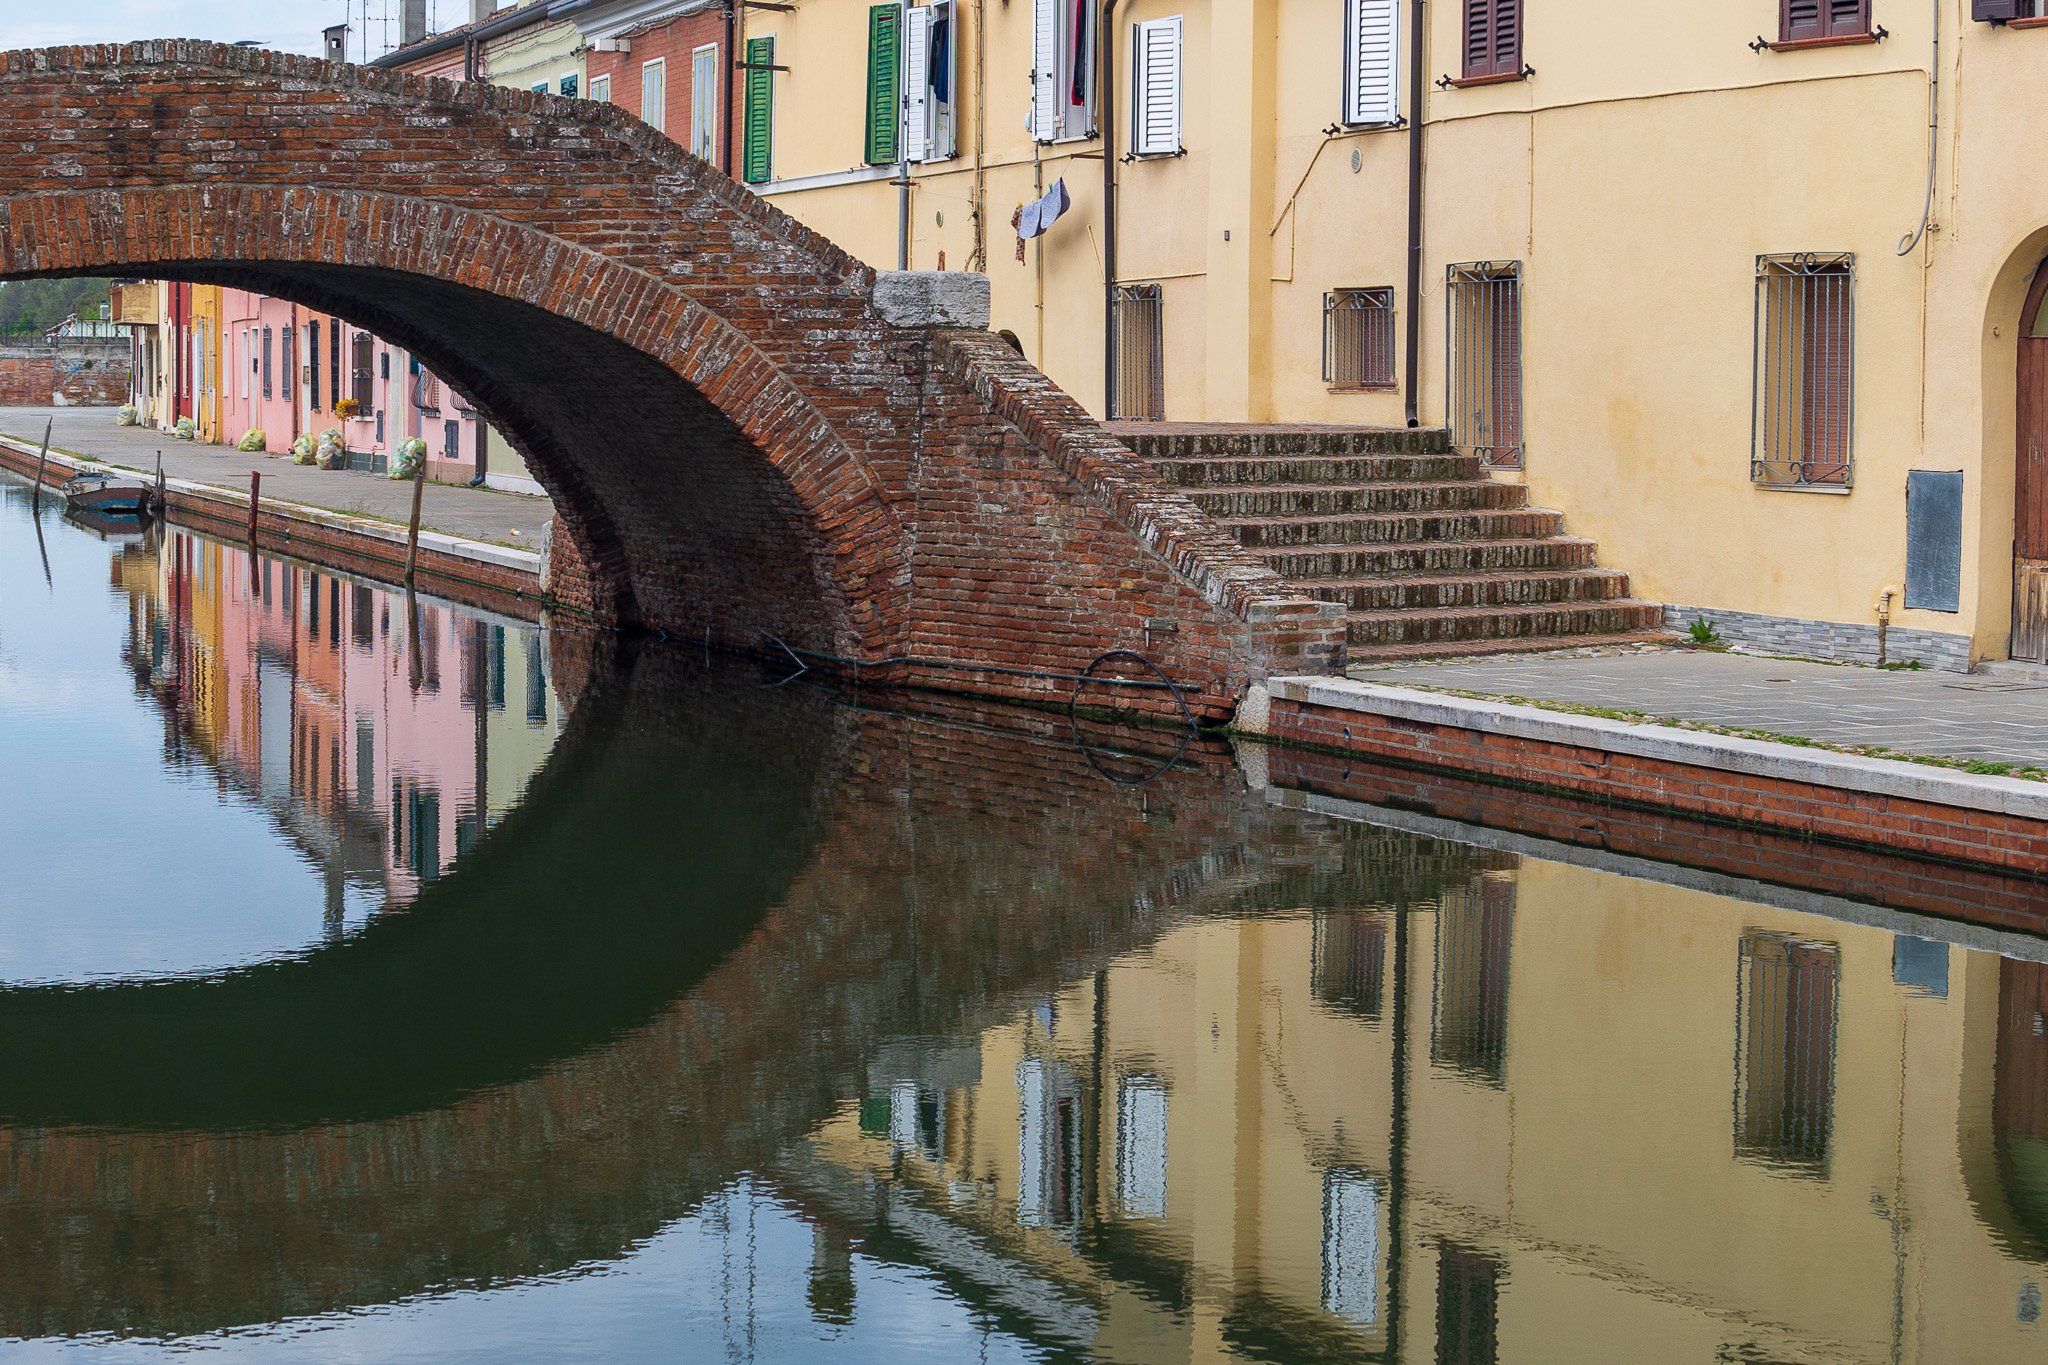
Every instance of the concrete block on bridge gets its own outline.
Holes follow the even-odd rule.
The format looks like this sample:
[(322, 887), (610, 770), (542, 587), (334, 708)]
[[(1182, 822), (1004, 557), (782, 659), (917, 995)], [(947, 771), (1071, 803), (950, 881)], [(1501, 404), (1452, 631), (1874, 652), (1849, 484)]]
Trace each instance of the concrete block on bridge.
[(885, 323), (902, 328), (948, 327), (987, 330), (991, 316), (990, 280), (984, 273), (960, 271), (880, 271), (872, 291), (872, 304)]

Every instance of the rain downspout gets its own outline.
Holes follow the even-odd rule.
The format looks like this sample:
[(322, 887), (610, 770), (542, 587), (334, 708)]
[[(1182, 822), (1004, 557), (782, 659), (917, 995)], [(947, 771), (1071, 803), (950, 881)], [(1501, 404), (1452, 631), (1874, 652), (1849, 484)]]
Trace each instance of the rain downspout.
[(739, 0), (724, 0), (724, 28), (725, 60), (722, 64), (723, 135), (720, 142), (722, 172), (730, 179), (733, 172), (732, 148), (734, 140), (734, 122), (731, 117), (735, 90), (734, 70), (741, 57), (738, 47), (738, 20)]
[(1104, 324), (1104, 420), (1113, 418), (1116, 411), (1116, 308), (1118, 281), (1117, 181), (1114, 148), (1115, 117), (1114, 48), (1114, 14), (1118, 0), (1103, 0), (1097, 49), (1100, 72), (1100, 115), (1103, 179), (1105, 307)]
[(1407, 302), (1405, 344), (1405, 424), (1411, 428), (1419, 426), (1419, 371), (1421, 344), (1421, 298), (1423, 251), (1423, 200), (1425, 97), (1425, 0), (1412, 0), (1410, 35), (1409, 97), (1414, 105), (1409, 130)]
[(1929, 125), (1930, 129), (1926, 196), (1921, 220), (1917, 228), (1901, 238), (1897, 248), (1897, 255), (1903, 257), (1912, 253), (1926, 237), (1931, 225), (1938, 166), (1939, 115), (1939, 68), (1941, 44), (1941, 17), (1944, 0), (1932, 0), (1932, 53), (1929, 70)]

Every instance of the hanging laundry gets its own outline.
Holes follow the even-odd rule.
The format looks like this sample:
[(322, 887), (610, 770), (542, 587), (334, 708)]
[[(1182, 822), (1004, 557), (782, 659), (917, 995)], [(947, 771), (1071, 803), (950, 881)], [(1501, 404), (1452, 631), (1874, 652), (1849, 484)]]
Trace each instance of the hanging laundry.
[(1017, 225), (1020, 241), (1042, 236), (1057, 219), (1064, 215), (1072, 205), (1063, 177), (1056, 180), (1041, 198), (1021, 207)]
[(1026, 262), (1026, 245), (1022, 230), (1024, 208), (1021, 204), (1013, 212), (1011, 223), (1013, 230), (1017, 233), (1015, 251), (1015, 258), (1020, 263)]

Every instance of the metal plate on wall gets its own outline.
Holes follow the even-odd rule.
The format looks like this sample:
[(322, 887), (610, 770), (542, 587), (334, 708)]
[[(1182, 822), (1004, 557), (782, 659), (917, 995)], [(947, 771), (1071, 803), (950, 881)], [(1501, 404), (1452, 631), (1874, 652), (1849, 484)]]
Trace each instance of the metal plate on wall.
[(1959, 611), (1962, 552), (1963, 472), (1909, 471), (1907, 494), (1908, 540), (1905, 598), (1905, 607), (1946, 612)]

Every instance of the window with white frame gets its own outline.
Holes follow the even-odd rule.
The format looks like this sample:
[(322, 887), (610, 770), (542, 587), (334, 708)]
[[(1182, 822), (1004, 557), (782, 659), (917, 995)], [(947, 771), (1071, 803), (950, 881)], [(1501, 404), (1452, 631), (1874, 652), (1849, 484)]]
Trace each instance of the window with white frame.
[(580, 79), (577, 73), (571, 72), (560, 76), (557, 86), (560, 95), (566, 98), (575, 98), (578, 94)]
[(531, 89), (534, 93), (545, 94), (550, 93), (550, 83), (545, 80), (532, 84)]
[(607, 75), (592, 77), (589, 86), (589, 99), (594, 102), (603, 103), (611, 103), (611, 77)]
[(1321, 1305), (1329, 1312), (1365, 1326), (1378, 1322), (1380, 1305), (1381, 1182), (1363, 1170), (1338, 1167), (1324, 1171)]
[(1136, 23), (1133, 27), (1133, 65), (1131, 135), (1131, 154), (1142, 157), (1179, 155), (1181, 148), (1181, 113), (1183, 22), (1180, 15)]
[(1093, 137), (1096, 127), (1098, 42), (1096, 6), (1063, 0), (1033, 0), (1033, 99), (1031, 124), (1034, 140), (1044, 143)]
[(954, 0), (934, 0), (930, 4), (905, 10), (902, 144), (906, 160), (920, 162), (948, 159), (957, 154), (955, 131), (956, 75), (956, 25)]
[(1167, 1090), (1163, 1079), (1150, 1075), (1120, 1076), (1117, 1087), (1116, 1182), (1118, 1208), (1125, 1218), (1164, 1219), (1167, 1209)]
[(717, 152), (717, 116), (719, 101), (719, 46), (715, 43), (696, 47), (692, 54), (690, 151), (707, 160), (715, 159)]
[(1351, 126), (1390, 125), (1400, 119), (1398, 62), (1400, 0), (1344, 0), (1343, 100), (1342, 122)]
[(643, 64), (642, 71), (641, 117), (643, 121), (658, 131), (665, 131), (666, 84), (665, 59), (655, 59)]

